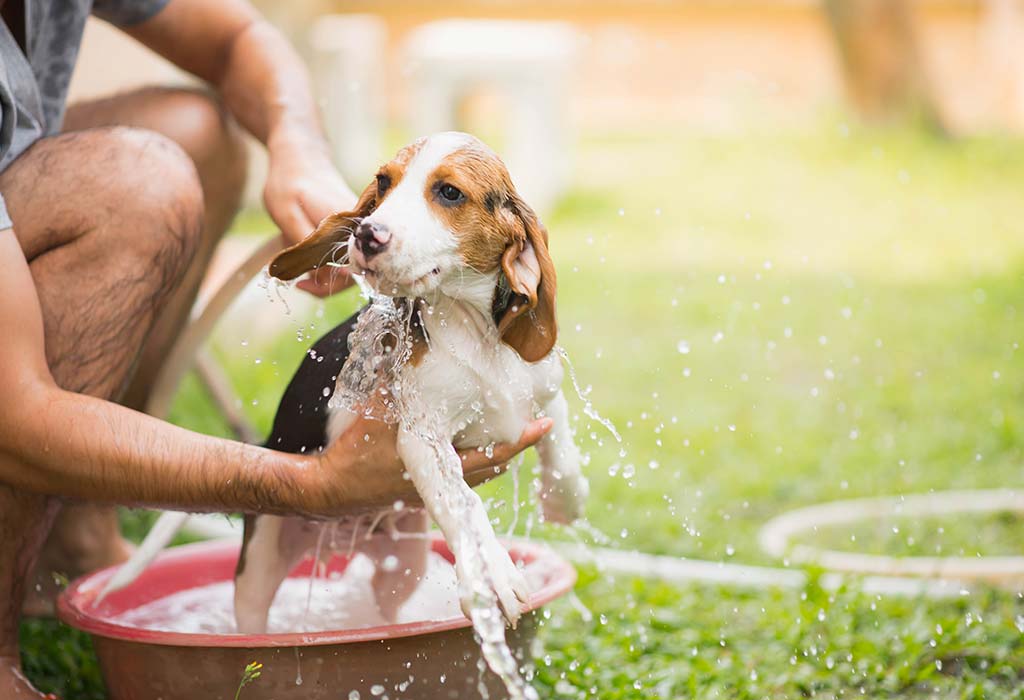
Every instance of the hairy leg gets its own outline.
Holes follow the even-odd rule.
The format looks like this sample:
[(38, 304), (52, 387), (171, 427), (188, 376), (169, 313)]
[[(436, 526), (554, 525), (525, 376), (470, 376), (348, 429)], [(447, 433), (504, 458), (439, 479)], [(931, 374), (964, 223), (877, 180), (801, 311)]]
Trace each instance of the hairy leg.
[[(113, 398), (131, 407), (144, 410), (149, 391), (170, 348), (183, 326), (216, 245), (229, 226), (238, 208), (246, 176), (245, 148), (239, 131), (214, 97), (203, 91), (188, 89), (147, 88), (115, 96), (76, 104), (69, 107), (64, 124), (66, 133), (117, 126), (138, 127), (161, 135), (177, 144), (188, 156), (196, 169), (205, 203), (201, 236), (179, 284), (168, 294), (142, 348), (129, 384)], [(35, 574), (34, 592), (25, 605), (28, 614), (51, 614), (52, 600), (57, 590), (54, 571), (72, 577), (125, 560), (132, 551), (120, 534), (118, 515), (114, 505), (79, 503), (65, 505), (58, 514)]]
[[(43, 313), (47, 360), (56, 381), (64, 388), (108, 399), (117, 398), (128, 384), (139, 352), (199, 246), (203, 215), (202, 193), (194, 164), (177, 144), (157, 134), (137, 129), (111, 128), (55, 136), (38, 142), (0, 175), (0, 185), (15, 225), (14, 231), (29, 262)], [(59, 506), (53, 498), (19, 492), (0, 484), (0, 698), (26, 697), (31, 688), (18, 677), (17, 627), (26, 586), (36, 556)]]
[(124, 126), (140, 128), (158, 133), (177, 143), (191, 159), (199, 177), (205, 206), (202, 233), (199, 245), (178, 288), (171, 294), (143, 349), (137, 370), (121, 402), (133, 408), (144, 410), (149, 391), (168, 351), (185, 323), (213, 251), (238, 211), (246, 178), (246, 152), (240, 129), (212, 94), (198, 89), (152, 87), (106, 98), (74, 104), (68, 110), (65, 120), (65, 131), (75, 131), (100, 127)]

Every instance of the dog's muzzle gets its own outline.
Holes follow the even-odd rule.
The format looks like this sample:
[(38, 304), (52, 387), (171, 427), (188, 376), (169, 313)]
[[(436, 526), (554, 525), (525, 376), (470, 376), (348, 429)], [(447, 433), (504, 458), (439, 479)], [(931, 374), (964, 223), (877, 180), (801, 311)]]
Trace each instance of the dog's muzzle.
[(357, 226), (354, 235), (356, 247), (365, 259), (369, 259), (384, 251), (388, 246), (392, 237), (390, 230), (379, 223), (363, 221)]

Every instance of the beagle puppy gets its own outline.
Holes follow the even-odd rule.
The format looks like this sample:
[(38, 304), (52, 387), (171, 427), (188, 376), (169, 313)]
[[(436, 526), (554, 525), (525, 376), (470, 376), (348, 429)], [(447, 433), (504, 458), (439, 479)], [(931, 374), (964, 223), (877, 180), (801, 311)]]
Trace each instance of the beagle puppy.
[(490, 608), (514, 626), (529, 595), (524, 577), (498, 541), (479, 496), (465, 483), (457, 450), (516, 440), (538, 412), (553, 418), (554, 426), (537, 446), (541, 463), (540, 502), (546, 520), (566, 523), (579, 517), (587, 489), (562, 390), (563, 369), (556, 351), (555, 270), (548, 248), (548, 233), (516, 191), (505, 166), (495, 153), (471, 135), (449, 132), (423, 138), (406, 147), (379, 170), (352, 210), (327, 217), (308, 238), (279, 254), (269, 266), (271, 276), (288, 281), (323, 266), (345, 264), (369, 286), (373, 302), (313, 345), (282, 398), (267, 448), (296, 452), (320, 449), (344, 433), (361, 412), (397, 423), (397, 450), (425, 508), (408, 509), (399, 504), (378, 516), (328, 524), (297, 518), (262, 515), (247, 517), (236, 578), (235, 611), (240, 633), (263, 633), (275, 592), (288, 573), (306, 554), (341, 547), (368, 555), (376, 565), (373, 584), (380, 612), (390, 620), (415, 588), (427, 562), (427, 515), (438, 526), (454, 555), (463, 612)]

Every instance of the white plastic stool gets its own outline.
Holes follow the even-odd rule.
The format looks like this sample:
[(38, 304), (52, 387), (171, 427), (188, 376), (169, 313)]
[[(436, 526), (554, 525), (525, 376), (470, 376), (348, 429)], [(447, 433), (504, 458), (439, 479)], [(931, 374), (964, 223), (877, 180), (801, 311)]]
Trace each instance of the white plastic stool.
[(351, 15), (328, 15), (317, 18), (309, 35), (313, 51), (312, 70), (328, 140), (333, 145), (335, 162), (344, 177), (356, 189), (369, 178), (380, 163), (382, 142), (382, 127), (385, 120), (384, 97), (386, 28), (382, 20), (374, 15), (355, 14)]
[(446, 20), (425, 24), (410, 35), (405, 50), (410, 86), (410, 124), (414, 133), (420, 135), (457, 128), (455, 113), (460, 102), (473, 91), (483, 88), (502, 95), (507, 102), (506, 141), (502, 150), (505, 161), (521, 193), (537, 210), (548, 210), (565, 188), (570, 168), (566, 109), (573, 59), (578, 41), (577, 32), (566, 23), (487, 20)]

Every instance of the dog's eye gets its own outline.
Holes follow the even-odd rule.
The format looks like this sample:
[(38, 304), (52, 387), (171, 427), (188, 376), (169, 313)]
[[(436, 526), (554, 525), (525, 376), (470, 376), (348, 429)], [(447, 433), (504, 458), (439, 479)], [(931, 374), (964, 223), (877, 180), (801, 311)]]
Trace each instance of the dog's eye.
[(458, 188), (446, 183), (440, 186), (438, 190), (441, 197), (445, 200), (452, 203), (458, 202), (464, 199), (464, 195)]
[(388, 191), (391, 186), (391, 178), (387, 174), (381, 173), (376, 176), (377, 184), (377, 191), (379, 196), (381, 196)]

